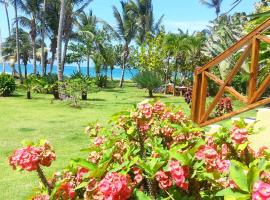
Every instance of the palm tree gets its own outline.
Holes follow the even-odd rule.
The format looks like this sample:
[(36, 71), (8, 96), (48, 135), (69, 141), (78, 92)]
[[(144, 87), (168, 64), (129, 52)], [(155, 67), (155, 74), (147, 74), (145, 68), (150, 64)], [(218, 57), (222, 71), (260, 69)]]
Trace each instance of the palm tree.
[(16, 51), (17, 59), (19, 74), (20, 79), (20, 83), (23, 84), (23, 79), (21, 70), (20, 59), (20, 52), (19, 37), (19, 32), (18, 17), (18, 0), (13, 0), (13, 3), (15, 12), (15, 16), (16, 32)]
[(45, 27), (46, 11), (46, 5), (47, 1), (45, 0), (43, 0), (43, 9), (41, 19), (41, 41), (42, 39), (41, 44), (41, 60), (42, 72), (42, 76), (44, 76), (46, 72), (45, 57), (45, 50), (44, 52), (45, 44)]
[(116, 7), (114, 5), (113, 8), (113, 13), (117, 23), (117, 31), (120, 37), (124, 43), (123, 51), (122, 56), (122, 72), (119, 87), (123, 87), (124, 77), (126, 68), (126, 64), (129, 56), (129, 45), (133, 38), (135, 37), (136, 33), (136, 22), (133, 16), (128, 13), (126, 9), (127, 3), (128, 2), (121, 1), (122, 15), (120, 13)]
[(217, 18), (218, 18), (221, 10), (221, 4), (223, 0), (200, 0), (201, 3), (209, 7), (210, 8), (214, 8), (216, 13)]
[(8, 9), (8, 2), (5, 0), (0, 0), (0, 3), (3, 3), (5, 7), (6, 16), (7, 20), (8, 27), (9, 37), (11, 35), (10, 28), (11, 30), (10, 25), (10, 23)]
[(60, 16), (58, 30), (57, 47), (57, 67), (58, 81), (63, 81), (63, 69), (61, 65), (62, 57), (62, 39), (64, 27), (65, 24), (64, 23), (66, 9), (66, 0), (61, 0)]
[(154, 18), (152, 0), (130, 0), (128, 4), (126, 10), (127, 8), (127, 11), (132, 13), (136, 19), (137, 27), (138, 31), (137, 36), (137, 41), (140, 45), (144, 42), (145, 42), (147, 33), (155, 34), (159, 32), (161, 21), (162, 23), (163, 16), (161, 16), (157, 22), (157, 23), (154, 22)]
[(35, 75), (37, 73), (36, 56), (36, 39), (38, 31), (38, 22), (40, 10), (40, 8), (42, 0), (20, 0), (20, 7), (22, 11), (26, 13), (29, 17), (21, 16), (19, 17), (19, 21), (22, 26), (27, 28), (31, 31), (29, 32), (31, 39), (32, 43), (32, 47), (33, 67), (33, 71)]

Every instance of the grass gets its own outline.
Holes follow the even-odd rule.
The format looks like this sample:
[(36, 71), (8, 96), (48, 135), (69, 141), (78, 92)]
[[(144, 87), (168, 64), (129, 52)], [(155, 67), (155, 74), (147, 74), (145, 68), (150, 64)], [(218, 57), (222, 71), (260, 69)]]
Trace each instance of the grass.
[[(133, 104), (137, 104), (145, 99), (148, 93), (144, 90), (137, 89), (133, 83), (127, 83), (123, 89), (115, 87), (110, 88), (94, 93), (88, 95), (89, 100), (82, 105), (82, 109), (77, 109), (69, 107), (66, 102), (52, 101), (52, 95), (37, 94), (33, 94), (33, 99), (29, 100), (25, 99), (25, 91), (19, 89), (13, 97), (4, 98), (0, 98), (0, 194), (0, 199), (19, 200), (28, 198), (35, 192), (30, 189), (38, 185), (35, 173), (13, 171), (7, 162), (7, 158), (12, 152), (12, 151), (20, 146), (20, 142), (25, 139), (35, 140), (42, 139), (48, 139), (51, 143), (55, 150), (57, 155), (57, 159), (49, 169), (45, 169), (46, 174), (51, 176), (53, 172), (66, 166), (71, 158), (80, 156), (87, 157), (79, 151), (88, 145), (89, 141), (87, 136), (83, 131), (89, 122), (98, 121), (105, 125), (111, 116), (116, 112), (131, 108)], [(162, 95), (158, 97), (164, 102), (168, 102), (180, 105), (188, 115), (190, 111), (189, 108), (182, 97), (175, 97)], [(244, 115), (254, 116), (254, 110)], [(241, 106), (237, 101), (236, 106)]]

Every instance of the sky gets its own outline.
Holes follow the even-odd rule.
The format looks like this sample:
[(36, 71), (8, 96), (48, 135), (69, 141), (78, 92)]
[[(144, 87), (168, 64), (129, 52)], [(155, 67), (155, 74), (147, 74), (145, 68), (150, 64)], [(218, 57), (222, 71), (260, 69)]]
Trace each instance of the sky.
[[(164, 15), (163, 23), (167, 31), (173, 32), (177, 32), (178, 28), (192, 32), (196, 30), (201, 30), (205, 29), (209, 21), (215, 19), (215, 10), (202, 5), (198, 0), (153, 0), (154, 10), (155, 19), (157, 20), (160, 16)], [(92, 9), (95, 15), (100, 18), (107, 21), (112, 25), (115, 25), (115, 22), (112, 11), (112, 4), (120, 8), (120, 0), (93, 0), (88, 9)], [(254, 8), (254, 3), (259, 0), (243, 0), (233, 12), (242, 12), (251, 13)], [(6, 38), (8, 35), (7, 24), (5, 14), (4, 6), (0, 4), (0, 26), (2, 38)], [(225, 12), (229, 10), (231, 3), (235, 0), (224, 0), (222, 6), (222, 12)], [(9, 6), (10, 19), (14, 19), (14, 13), (13, 8)], [(19, 15), (23, 14), (19, 12)]]

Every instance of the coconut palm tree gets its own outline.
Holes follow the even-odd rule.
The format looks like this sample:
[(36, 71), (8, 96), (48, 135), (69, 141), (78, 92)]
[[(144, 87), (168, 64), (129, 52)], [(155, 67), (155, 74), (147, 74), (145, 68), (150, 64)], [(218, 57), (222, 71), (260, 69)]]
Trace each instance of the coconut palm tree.
[(130, 0), (128, 4), (126, 10), (127, 8), (127, 11), (132, 13), (136, 19), (137, 27), (138, 30), (137, 35), (137, 42), (141, 45), (144, 41), (145, 43), (147, 33), (155, 34), (159, 32), (161, 23), (163, 18), (163, 16), (161, 16), (157, 22), (157, 23), (154, 22), (154, 18), (152, 0)]
[(117, 31), (121, 39), (124, 43), (123, 51), (122, 56), (122, 71), (119, 87), (123, 87), (124, 77), (126, 68), (126, 64), (129, 56), (129, 47), (130, 43), (135, 36), (136, 34), (136, 21), (132, 15), (127, 12), (126, 7), (128, 3), (123, 1), (121, 1), (122, 15), (114, 5), (113, 8), (113, 13), (117, 23)]
[(217, 18), (218, 18), (221, 10), (221, 4), (223, 0), (200, 0), (200, 2), (204, 5), (205, 5), (210, 8), (214, 8), (216, 13)]
[(32, 44), (32, 48), (33, 66), (33, 73), (35, 74), (37, 73), (36, 56), (36, 40), (38, 32), (38, 24), (39, 14), (41, 10), (41, 6), (42, 0), (20, 0), (20, 9), (28, 16), (21, 16), (18, 18), (21, 25), (26, 28), (29, 29), (29, 33), (31, 38)]
[(7, 0), (0, 0), (0, 3), (4, 4), (5, 8), (6, 15), (8, 27), (9, 37), (11, 35), (10, 28), (11, 30), (10, 25), (9, 15), (8, 8), (8, 4)]
[(63, 81), (63, 69), (61, 65), (62, 57), (62, 39), (65, 22), (64, 22), (66, 10), (66, 1), (68, 0), (61, 0), (60, 16), (58, 29), (57, 46), (57, 67), (58, 81)]
[(45, 27), (46, 11), (46, 7), (47, 1), (45, 0), (43, 0), (43, 7), (41, 19), (41, 60), (42, 72), (42, 76), (44, 76), (46, 72), (45, 57), (45, 49), (44, 51), (45, 47)]

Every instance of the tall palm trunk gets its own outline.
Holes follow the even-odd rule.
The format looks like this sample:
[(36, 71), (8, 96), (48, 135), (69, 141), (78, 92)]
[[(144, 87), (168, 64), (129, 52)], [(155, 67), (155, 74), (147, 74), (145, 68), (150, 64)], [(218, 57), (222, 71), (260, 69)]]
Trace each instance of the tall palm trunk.
[(57, 60), (58, 66), (57, 71), (58, 77), (58, 81), (63, 81), (63, 69), (61, 65), (62, 59), (62, 39), (64, 26), (65, 12), (65, 8), (66, 0), (61, 0), (60, 16), (59, 23), (58, 32), (57, 49)]
[(123, 57), (122, 72), (120, 81), (119, 86), (120, 87), (122, 88), (123, 86), (125, 73), (126, 67), (126, 63), (128, 56), (129, 52), (128, 45), (127, 43), (125, 46), (125, 51)]
[(10, 23), (8, 10), (7, 6), (8, 2), (7, 4), (6, 0), (4, 0), (5, 9), (7, 21), (8, 27), (9, 36), (11, 36), (11, 32)]
[(43, 3), (43, 9), (42, 20), (41, 35), (42, 39), (41, 46), (41, 61), (42, 71), (42, 75), (43, 77), (46, 73), (45, 58), (44, 44), (45, 40), (44, 42), (45, 38), (45, 19), (46, 15), (45, 17), (46, 13), (46, 0), (44, 0)]
[(90, 74), (90, 57), (91, 56), (87, 55), (87, 75), (89, 78)]
[(15, 13), (16, 27), (16, 44), (17, 58), (18, 66), (20, 81), (21, 84), (23, 84), (23, 79), (21, 70), (20, 59), (20, 54), (19, 39), (19, 34), (18, 36), (19, 32), (18, 20), (17, 5), (17, 0), (15, 0), (14, 9), (15, 9)]
[(69, 38), (66, 38), (64, 44), (64, 48), (62, 57), (61, 66), (64, 73), (64, 69), (66, 60), (67, 49), (68, 49)]
[(110, 68), (110, 76), (112, 82), (113, 80), (113, 71), (114, 67), (113, 64)]
[(33, 73), (36, 74), (37, 74), (36, 56), (36, 20), (35, 15), (31, 21), (31, 31), (30, 31), (32, 47), (33, 59)]
[(51, 40), (51, 50), (52, 56), (50, 65), (50, 69), (49, 73), (51, 74), (52, 73), (55, 59), (57, 44), (56, 45), (57, 41), (57, 36), (54, 36)]

